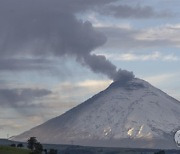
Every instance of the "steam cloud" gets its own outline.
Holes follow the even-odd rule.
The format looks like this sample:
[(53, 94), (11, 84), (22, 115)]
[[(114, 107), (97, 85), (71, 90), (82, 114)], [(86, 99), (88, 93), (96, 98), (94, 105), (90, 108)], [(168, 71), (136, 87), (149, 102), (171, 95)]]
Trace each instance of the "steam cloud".
[[(95, 29), (90, 22), (84, 22), (76, 18), (76, 13), (82, 12), (90, 8), (92, 8), (98, 5), (104, 5), (112, 1), (99, 0), (98, 3), (94, 0), (85, 2), (80, 0), (75, 1), (71, 0), (63, 1), (65, 0), (37, 0), (39, 1), (30, 0), (26, 1), (22, 0), (0, 0), (0, 11), (1, 9), (0, 18), (0, 34), (1, 32), (0, 41), (0, 52), (1, 56), (0, 60), (14, 58), (20, 56), (32, 56), (37, 58), (42, 57), (54, 56), (59, 57), (67, 55), (76, 57), (77, 61), (86, 66), (96, 73), (100, 73), (104, 74), (115, 81), (120, 80), (125, 82), (130, 80), (134, 77), (133, 73), (122, 69), (117, 70), (116, 66), (111, 63), (105, 56), (92, 54), (91, 52), (98, 47), (103, 45), (106, 41), (106, 37)], [(83, 7), (81, 5), (83, 2)]]

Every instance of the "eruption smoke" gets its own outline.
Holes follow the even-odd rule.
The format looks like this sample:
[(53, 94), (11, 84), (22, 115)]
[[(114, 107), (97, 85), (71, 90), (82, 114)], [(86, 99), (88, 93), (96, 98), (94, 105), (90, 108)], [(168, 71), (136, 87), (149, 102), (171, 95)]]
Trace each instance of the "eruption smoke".
[[(89, 21), (84, 22), (76, 18), (76, 13), (85, 11), (91, 7), (108, 3), (108, 1), (101, 0), (97, 2), (93, 0), (84, 2), (85, 1), (77, 0), (78, 1), (70, 0), (67, 1), (63, 0), (37, 0), (39, 1), (30, 0), (26, 1), (22, 0), (0, 0), (0, 8), (1, 12), (0, 17), (0, 34), (1, 32), (0, 41), (0, 52), (1, 56), (0, 60), (14, 58), (19, 56), (23, 57), (29, 56), (37, 58), (39, 57), (43, 57), (47, 58), (49, 55), (58, 57), (65, 56), (76, 56), (77, 61), (89, 68), (94, 72), (104, 74), (114, 81), (120, 80), (124, 82), (130, 80), (134, 77), (133, 73), (122, 69), (117, 70), (116, 66), (111, 63), (105, 56), (101, 55), (92, 54), (91, 52), (98, 47), (103, 45), (106, 41), (106, 37), (95, 29)], [(79, 5), (83, 2), (83, 6)]]
[(84, 58), (85, 63), (92, 71), (96, 73), (100, 73), (104, 74), (114, 81), (118, 81), (125, 82), (133, 79), (134, 77), (134, 76), (133, 72), (131, 72), (124, 70), (120, 70), (122, 69), (117, 70), (116, 66), (111, 63), (110, 61), (106, 59), (106, 57), (102, 55), (97, 55), (93, 54), (91, 55), (86, 55)]

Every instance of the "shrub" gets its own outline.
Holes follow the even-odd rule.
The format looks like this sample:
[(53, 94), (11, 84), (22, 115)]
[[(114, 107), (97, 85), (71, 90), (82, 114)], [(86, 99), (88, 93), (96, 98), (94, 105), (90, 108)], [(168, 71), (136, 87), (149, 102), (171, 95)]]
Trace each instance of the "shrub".
[(20, 148), (24, 147), (22, 143), (20, 143), (16, 146)]

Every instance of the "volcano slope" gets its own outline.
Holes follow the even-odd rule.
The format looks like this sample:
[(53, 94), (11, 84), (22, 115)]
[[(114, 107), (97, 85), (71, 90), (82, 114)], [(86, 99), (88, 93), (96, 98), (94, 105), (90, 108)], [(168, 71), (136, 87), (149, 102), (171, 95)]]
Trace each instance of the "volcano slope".
[(68, 111), (62, 115), (52, 119), (36, 127), (13, 138), (13, 140), (22, 141), (26, 141), (28, 137), (35, 136), (41, 143), (66, 144), (71, 144), (91, 146), (127, 147), (134, 148), (161, 148), (169, 149), (176, 148), (176, 145), (174, 141), (174, 135), (177, 130), (180, 129), (180, 102), (143, 80), (136, 78), (126, 83), (122, 83), (119, 81), (114, 82), (106, 89), (74, 108)]

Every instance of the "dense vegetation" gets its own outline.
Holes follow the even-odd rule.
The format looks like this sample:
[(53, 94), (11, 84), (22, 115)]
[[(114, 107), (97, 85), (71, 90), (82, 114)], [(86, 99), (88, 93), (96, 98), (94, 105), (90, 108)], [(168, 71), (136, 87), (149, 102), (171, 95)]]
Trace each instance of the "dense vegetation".
[(47, 149), (43, 149), (43, 145), (39, 142), (37, 141), (36, 137), (30, 137), (27, 142), (27, 147), (31, 150), (30, 154), (42, 154), (44, 152), (46, 154), (57, 154), (58, 151), (54, 149), (50, 149), (49, 152)]

